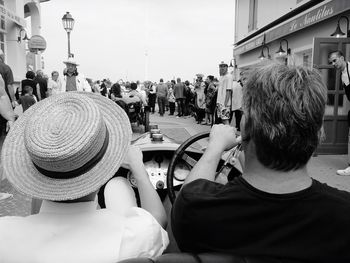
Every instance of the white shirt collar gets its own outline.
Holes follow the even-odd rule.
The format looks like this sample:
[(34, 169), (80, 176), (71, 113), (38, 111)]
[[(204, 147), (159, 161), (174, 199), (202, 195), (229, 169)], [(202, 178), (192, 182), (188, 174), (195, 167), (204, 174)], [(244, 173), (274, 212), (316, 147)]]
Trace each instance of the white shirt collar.
[(65, 214), (69, 214), (87, 212), (92, 212), (97, 210), (97, 205), (95, 201), (73, 203), (52, 202), (54, 201), (43, 200), (42, 205), (39, 213), (48, 213)]

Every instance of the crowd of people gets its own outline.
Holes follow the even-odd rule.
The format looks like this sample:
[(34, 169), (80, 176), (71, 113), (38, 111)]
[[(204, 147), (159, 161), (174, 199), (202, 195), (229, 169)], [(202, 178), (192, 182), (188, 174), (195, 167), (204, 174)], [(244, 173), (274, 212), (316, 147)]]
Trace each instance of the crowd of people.
[[(176, 81), (153, 83), (123, 83), (109, 84), (108, 80), (86, 86), (71, 60), (67, 63), (66, 78), (61, 86), (66, 91), (80, 90), (92, 92), (59, 92), (53, 96), (49, 86), (42, 89), (39, 81), (33, 81), (43, 76), (27, 74), (18, 99), (6, 92), (11, 82), (0, 76), (0, 112), (9, 131), (1, 153), (2, 172), (17, 190), (33, 199), (42, 200), (39, 212), (26, 217), (8, 216), (0, 218), (0, 258), (2, 262), (112, 262), (135, 257), (156, 257), (162, 254), (170, 243), (166, 230), (167, 216), (159, 196), (151, 183), (143, 162), (142, 150), (131, 145), (131, 130), (128, 118), (116, 102), (127, 94), (129, 99), (138, 99), (155, 111), (157, 101), (160, 116), (164, 116), (168, 106), (170, 115), (174, 115), (176, 110), (179, 118), (194, 113), (197, 119), (213, 125), (213, 113), (221, 123), (212, 127), (207, 148), (190, 172), (178, 194), (171, 212), (171, 230), (181, 251), (194, 253), (209, 252), (258, 257), (290, 262), (350, 262), (350, 222), (350, 193), (331, 187), (312, 178), (307, 165), (321, 139), (324, 114), (327, 100), (327, 90), (319, 73), (315, 69), (271, 63), (260, 65), (241, 76), (240, 82), (235, 81), (226, 63), (219, 63), (220, 77), (216, 82), (215, 77), (198, 75), (195, 83), (182, 82), (179, 77)], [(224, 152), (241, 143), (244, 157), (243, 174), (224, 184), (215, 181), (216, 170)], [(140, 204), (136, 200), (134, 192), (126, 179), (116, 175), (121, 167), (131, 170), (137, 182)], [(18, 102), (29, 106), (16, 122), (12, 107)], [(105, 208), (98, 209), (95, 196), (103, 186), (104, 192)], [(233, 115), (240, 124), (241, 142), (237, 138), (237, 129), (231, 122)], [(193, 95), (192, 105), (187, 93)], [(236, 100), (242, 92), (241, 102)]]
[(228, 72), (228, 66), (225, 62), (220, 63), (219, 68), (220, 77), (217, 78), (212, 75), (205, 76), (202, 74), (197, 74), (194, 82), (184, 81), (180, 79), (165, 81), (161, 78), (158, 82), (146, 81), (142, 82), (138, 81), (133, 82), (120, 80), (113, 84), (108, 78), (94, 81), (78, 73), (77, 67), (78, 65), (72, 57), (63, 63), (67, 65), (62, 78), (57, 71), (53, 71), (50, 78), (43, 74), (42, 69), (36, 72), (28, 71), (16, 91), (14, 100), (16, 105), (22, 105), (23, 112), (36, 102), (44, 99), (48, 97), (69, 91), (86, 91), (96, 93), (106, 97), (114, 101), (124, 108), (126, 104), (139, 101), (144, 105), (148, 105), (151, 113), (152, 114), (156, 113), (156, 107), (160, 116), (164, 116), (167, 111), (169, 116), (184, 117), (184, 118), (193, 117), (197, 124), (210, 125), (221, 122), (229, 124), (233, 121), (239, 131), (240, 115), (241, 117), (242, 86), (243, 84), (241, 80), (236, 81), (232, 73)]

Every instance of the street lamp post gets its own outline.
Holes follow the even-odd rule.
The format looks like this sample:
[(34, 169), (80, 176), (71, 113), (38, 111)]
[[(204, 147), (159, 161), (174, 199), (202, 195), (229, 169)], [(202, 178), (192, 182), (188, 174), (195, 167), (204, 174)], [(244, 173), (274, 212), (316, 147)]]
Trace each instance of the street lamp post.
[(62, 20), (63, 26), (67, 33), (68, 41), (68, 59), (71, 55), (70, 48), (70, 34), (73, 29), (74, 25), (74, 20), (72, 16), (69, 12), (65, 12), (67, 13), (62, 17)]

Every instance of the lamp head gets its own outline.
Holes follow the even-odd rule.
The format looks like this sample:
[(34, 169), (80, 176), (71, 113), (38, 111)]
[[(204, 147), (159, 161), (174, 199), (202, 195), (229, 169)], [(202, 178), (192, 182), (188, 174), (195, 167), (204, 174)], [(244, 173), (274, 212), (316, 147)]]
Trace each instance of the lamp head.
[(340, 27), (339, 21), (338, 21), (336, 29), (334, 32), (334, 33), (331, 34), (331, 36), (334, 36), (338, 38), (341, 36), (343, 36), (346, 34), (344, 33), (343, 33)]
[(67, 13), (62, 17), (62, 21), (64, 29), (69, 33), (73, 30), (75, 20), (74, 20), (72, 16), (69, 12), (65, 12)]

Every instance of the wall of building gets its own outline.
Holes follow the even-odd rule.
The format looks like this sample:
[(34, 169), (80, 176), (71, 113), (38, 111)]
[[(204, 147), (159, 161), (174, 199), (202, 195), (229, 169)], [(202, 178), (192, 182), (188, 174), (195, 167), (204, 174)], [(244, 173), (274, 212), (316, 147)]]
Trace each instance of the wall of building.
[[(282, 0), (236, 0), (236, 5), (235, 30), (235, 42), (239, 41), (253, 32), (257, 29), (261, 28), (285, 14), (289, 12), (296, 7), (302, 3), (296, 0), (280, 1)], [(256, 28), (249, 32), (249, 23), (250, 19), (249, 15), (253, 13), (253, 1), (257, 5), (256, 16)], [(308, 0), (304, 0), (303, 3)]]
[[(35, 34), (40, 34), (40, 28), (41, 24), (40, 17), (40, 0), (4, 0), (2, 16), (5, 18), (5, 30), (3, 31), (4, 37), (4, 45), (5, 61), (12, 69), (15, 81), (18, 82), (24, 78), (27, 70), (27, 41), (22, 39), (25, 33), (23, 30), (21, 33), (21, 40), (19, 43), (18, 39), (21, 29), (26, 30), (29, 37)], [(25, 20), (24, 7), (27, 3), (30, 8), (31, 26), (30, 24), (31, 31), (29, 31)], [(40, 68), (37, 66), (32, 69), (34, 69), (35, 70)], [(41, 65), (40, 61), (36, 64)], [(37, 57), (41, 60), (40, 56)]]

